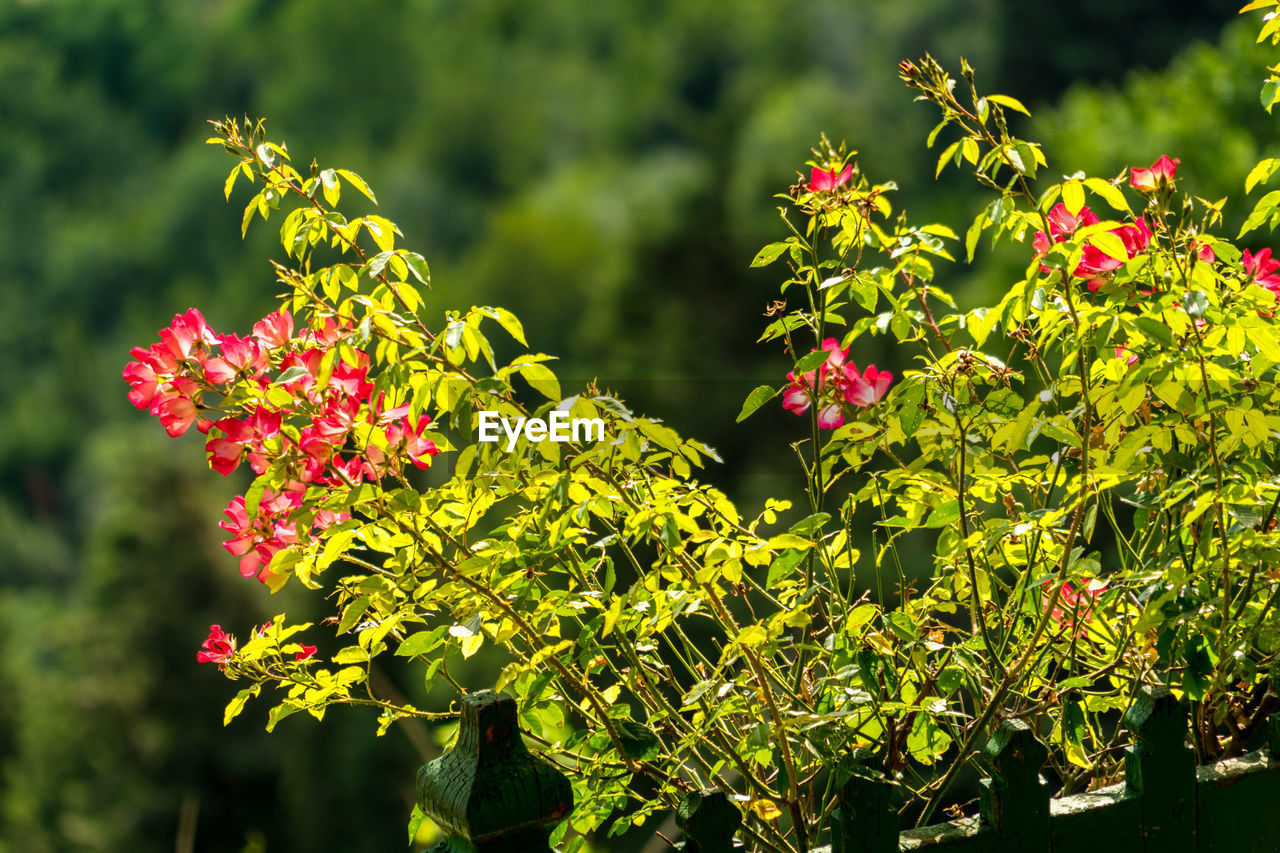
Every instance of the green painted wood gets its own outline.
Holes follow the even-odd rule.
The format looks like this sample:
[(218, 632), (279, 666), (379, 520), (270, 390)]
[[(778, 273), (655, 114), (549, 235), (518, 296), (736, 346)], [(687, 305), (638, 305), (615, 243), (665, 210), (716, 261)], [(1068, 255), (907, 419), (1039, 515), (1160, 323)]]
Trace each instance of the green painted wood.
[(518, 730), (516, 703), (511, 697), (485, 690), (464, 697), (457, 741), (450, 751), (420, 768), (417, 778), (418, 806), (444, 831), (446, 838), (432, 853), (530, 853), (549, 850), (549, 834), (573, 808), (573, 794), (567, 777), (550, 763), (528, 752)]
[(987, 853), (998, 848), (999, 843), (990, 827), (982, 825), (980, 819), (975, 817), (956, 820), (946, 823), (907, 830), (899, 835), (899, 851), (924, 851), (928, 853)]
[(1087, 853), (1113, 850), (1129, 852), (1143, 849), (1141, 799), (1130, 795), (1122, 783), (1090, 792), (1050, 801), (1050, 816), (1052, 848), (1056, 853)]
[[(899, 853), (981, 853), (1014, 850), (1030, 853), (1124, 853), (1153, 849), (1145, 832), (1142, 796), (1130, 793), (1128, 781), (1092, 792), (1050, 801), (1051, 845), (1038, 846), (1037, 842), (998, 838), (993, 827), (983, 825), (978, 817), (902, 831), (898, 837)], [(1196, 853), (1280, 853), (1280, 764), (1269, 748), (1207, 767), (1194, 768), (1197, 832)], [(1128, 719), (1140, 730), (1139, 716), (1144, 720), (1160, 712), (1158, 695), (1147, 694), (1145, 707)], [(842, 853), (835, 845), (817, 849), (812, 853)], [(1148, 730), (1157, 745), (1162, 736)], [(1280, 731), (1280, 713), (1272, 724)]]
[(1267, 740), (1267, 747), (1270, 757), (1273, 762), (1280, 762), (1280, 712), (1270, 714), (1268, 719)]
[(676, 811), (676, 821), (684, 836), (684, 840), (676, 845), (676, 849), (691, 853), (731, 853), (735, 850), (734, 837), (743, 820), (742, 814), (721, 791), (691, 792), (684, 797)]
[(1142, 686), (1124, 717), (1124, 723), (1135, 736), (1135, 743), (1125, 751), (1126, 790), (1141, 800), (1143, 849), (1149, 853), (1194, 853), (1196, 849), (1196, 772), (1194, 754), (1186, 744), (1187, 726), (1186, 713), (1165, 686)]
[(1202, 853), (1275, 853), (1280, 850), (1280, 769), (1273, 767), (1267, 751), (1259, 751), (1240, 758), (1227, 760), (1212, 766), (1197, 768), (1197, 818), (1198, 850)]
[(899, 849), (899, 825), (897, 812), (893, 804), (894, 786), (881, 769), (872, 767), (857, 767), (849, 780), (842, 785), (837, 794), (837, 805), (833, 808), (830, 819), (831, 853), (896, 853)]
[(981, 780), (980, 815), (983, 824), (990, 826), (998, 843), (990, 849), (1004, 851), (1049, 851), (1051, 842), (1049, 790), (1040, 777), (1040, 771), (1047, 756), (1047, 749), (1035, 737), (1028, 725), (1020, 720), (1005, 720), (996, 729), (984, 750), (984, 756), (993, 768), (992, 778)]

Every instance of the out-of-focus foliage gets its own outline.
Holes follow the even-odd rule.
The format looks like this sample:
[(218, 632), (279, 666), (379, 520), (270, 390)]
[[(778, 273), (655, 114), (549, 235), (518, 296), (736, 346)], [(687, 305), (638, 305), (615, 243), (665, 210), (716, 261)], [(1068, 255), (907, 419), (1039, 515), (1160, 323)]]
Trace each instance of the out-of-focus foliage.
[[(1093, 87), (1080, 85), (1068, 89), (1057, 108), (1038, 114), (1033, 125), (1060, 168), (1113, 175), (1132, 162), (1147, 162), (1164, 153), (1180, 157), (1188, 186), (1199, 195), (1214, 201), (1228, 194), (1238, 196), (1244, 189), (1244, 178), (1260, 157), (1276, 154), (1274, 139), (1280, 117), (1260, 109), (1258, 91), (1265, 67), (1273, 61), (1273, 47), (1256, 43), (1257, 27), (1252, 15), (1227, 27), (1216, 44), (1198, 43), (1181, 54), (1163, 71), (1135, 70), (1118, 86)], [(1088, 128), (1107, 128), (1105, 133), (1087, 133)]]
[[(124, 400), (119, 376), (129, 344), (152, 333), (158, 306), (169, 316), (199, 302), (219, 327), (241, 327), (269, 307), (273, 286), (265, 230), (242, 247), (234, 214), (207, 202), (218, 193), (223, 163), (202, 145), (207, 118), (248, 112), (273, 116), (273, 131), (325, 160), (349, 163), (380, 188), (383, 208), (435, 261), (438, 307), (499, 302), (519, 311), (537, 348), (573, 357), (560, 374), (647, 379), (626, 392), (632, 402), (722, 449), (726, 483), (756, 494), (750, 448), (730, 441), (737, 406), (771, 352), (752, 343), (773, 280), (744, 267), (775, 226), (764, 199), (786, 185), (818, 130), (849, 141), (872, 176), (918, 174), (928, 110), (903, 99), (892, 74), (897, 59), (927, 50), (949, 62), (962, 53), (1034, 109), (1079, 75), (1113, 81), (1135, 62), (1157, 68), (1192, 38), (1212, 37), (1234, 9), (1213, 4), (1096, 4), (1069, 21), (1016, 0), (767, 3), (425, 2), (380, 5), (363, 0), (159, 2), (128, 0), (0, 1), (0, 291), (0, 679), (0, 851), (166, 849), (178, 836), (183, 800), (199, 805), (192, 850), (238, 850), (249, 826), (263, 835), (246, 849), (383, 849), (403, 843), (403, 819), (419, 751), (397, 731), (374, 743), (352, 712), (352, 735), (286, 722), (268, 743), (252, 713), (227, 731), (217, 725), (227, 687), (193, 663), (211, 616), (244, 591), (207, 520), (230, 494), (200, 491), (200, 456), (176, 448), (163, 470), (133, 462), (147, 429)], [(900, 198), (923, 217), (942, 217), (930, 184), (904, 186)], [(1168, 113), (1185, 128), (1214, 128), (1199, 106)], [(1095, 164), (1051, 147), (1059, 134), (1044, 124), (1054, 162), (1095, 170)], [(755, 429), (786, 421), (760, 415)]]

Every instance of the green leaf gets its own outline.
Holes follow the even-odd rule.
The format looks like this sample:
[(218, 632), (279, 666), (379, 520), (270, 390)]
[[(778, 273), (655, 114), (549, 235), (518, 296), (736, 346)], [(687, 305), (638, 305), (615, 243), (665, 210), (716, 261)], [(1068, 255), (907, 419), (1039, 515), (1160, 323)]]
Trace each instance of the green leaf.
[(1270, 219), (1280, 204), (1280, 191), (1271, 191), (1262, 197), (1257, 203), (1237, 235), (1237, 239), (1259, 227)]
[(354, 186), (372, 202), (377, 206), (377, 201), (372, 191), (361, 177), (353, 172), (345, 169), (336, 169), (337, 174), (346, 180)]
[(354, 628), (371, 604), (371, 596), (365, 595), (356, 599), (345, 607), (336, 633), (343, 634)]
[(664, 546), (673, 550), (679, 547), (681, 543), (679, 529), (673, 516), (667, 512), (661, 531), (661, 540)]
[(309, 375), (309, 370), (304, 366), (300, 365), (296, 365), (284, 371), (275, 381), (279, 384), (286, 384), (297, 380)]
[(939, 156), (935, 173), (935, 178), (939, 176), (945, 167), (947, 159), (953, 157), (956, 153), (960, 145), (960, 140), (950, 144)]
[(776, 260), (779, 256), (789, 248), (790, 244), (785, 242), (775, 242), (767, 245), (760, 250), (750, 264), (750, 268), (764, 267)]
[(1128, 252), (1122, 239), (1115, 234), (1108, 232), (1101, 232), (1093, 235), (1089, 238), (1089, 242), (1101, 251), (1112, 258), (1123, 262), (1128, 260)]
[(967, 261), (972, 262), (977, 246), (982, 234), (989, 222), (987, 211), (985, 210), (977, 215), (966, 233), (965, 242)]
[(960, 514), (959, 509), (959, 505), (957, 500), (951, 500), (937, 508), (931, 513), (925, 525), (927, 528), (936, 528), (945, 526), (957, 520)]
[(989, 101), (1014, 110), (1030, 116), (1030, 114), (1026, 107), (1018, 100), (1009, 96), (997, 94), (993, 94), (985, 98)]
[(1102, 198), (1114, 209), (1121, 212), (1131, 212), (1129, 205), (1122, 192), (1117, 188), (1101, 178), (1087, 178), (1084, 182), (1085, 186), (1094, 193)]
[(340, 184), (333, 169), (326, 169), (321, 172), (319, 176), (323, 187), (323, 193), (325, 200), (330, 207), (336, 207), (340, 199)]
[(631, 720), (620, 720), (615, 722), (615, 726), (618, 732), (621, 747), (628, 757), (638, 761), (648, 761), (658, 757), (660, 750), (660, 744), (657, 735), (646, 726)]
[(492, 309), (486, 309), (492, 311), (494, 317), (510, 336), (524, 346), (528, 346), (522, 324), (518, 318), (511, 312), (506, 309), (499, 307)]
[(240, 690), (232, 700), (225, 706), (223, 722), (224, 726), (228, 725), (230, 721), (239, 715), (245, 706), (249, 698), (257, 696), (262, 685), (256, 684)]
[(412, 657), (428, 653), (439, 646), (447, 629), (443, 626), (439, 626), (429, 631), (421, 631), (413, 634), (400, 643), (394, 654), (397, 656)]
[(741, 422), (775, 396), (777, 392), (769, 385), (761, 385), (754, 389), (747, 397), (735, 422)]
[(906, 436), (912, 436), (918, 428), (925, 414), (924, 404), (925, 392), (925, 386), (923, 382), (915, 382), (904, 386), (899, 396), (899, 414), (901, 427)]
[(1194, 290), (1186, 293), (1184, 299), (1184, 308), (1191, 317), (1196, 318), (1203, 318), (1209, 304), (1208, 296), (1202, 291)]
[(416, 839), (421, 826), (427, 818), (425, 814), (416, 803), (413, 807), (408, 825), (408, 843), (411, 847)]
[(298, 712), (302, 708), (285, 703), (277, 706), (270, 710), (266, 730), (271, 733), (278, 723), (285, 718)]
[(424, 257), (420, 254), (410, 251), (403, 251), (400, 255), (408, 267), (410, 272), (424, 285), (430, 286), (430, 273), (428, 265)]
[(815, 370), (829, 358), (831, 353), (826, 350), (820, 349), (802, 356), (796, 363), (793, 370), (794, 374), (798, 376), (801, 374)]
[(1280, 167), (1280, 160), (1273, 158), (1265, 158), (1257, 163), (1250, 171), (1245, 182), (1246, 195), (1260, 183), (1267, 183)]
[(1151, 317), (1143, 317), (1136, 318), (1135, 323), (1148, 337), (1167, 345), (1173, 345), (1173, 336), (1166, 324)]
[(369, 260), (361, 272), (366, 274), (371, 278), (376, 278), (382, 273), (386, 266), (388, 261), (393, 254), (393, 250), (387, 250), (379, 253)]
[(531, 387), (551, 400), (558, 401), (562, 398), (559, 381), (555, 374), (543, 364), (536, 363), (521, 365), (517, 370)]
[(1260, 92), (1260, 100), (1261, 104), (1269, 113), (1272, 107), (1280, 96), (1280, 81), (1272, 80), (1265, 83)]
[(263, 143), (258, 145), (255, 151), (259, 160), (270, 169), (275, 167), (277, 160), (276, 154), (268, 143)]
[(1080, 181), (1070, 180), (1063, 184), (1062, 193), (1063, 202), (1067, 209), (1073, 216), (1078, 215), (1085, 203), (1084, 189)]

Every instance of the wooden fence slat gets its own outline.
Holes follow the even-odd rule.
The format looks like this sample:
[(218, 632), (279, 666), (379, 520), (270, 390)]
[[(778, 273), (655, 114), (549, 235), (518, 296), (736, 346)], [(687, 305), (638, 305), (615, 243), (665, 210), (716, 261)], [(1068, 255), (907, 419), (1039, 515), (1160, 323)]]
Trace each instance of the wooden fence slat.
[(1124, 723), (1135, 736), (1135, 743), (1125, 751), (1125, 779), (1127, 793), (1141, 798), (1142, 832), (1147, 853), (1195, 853), (1197, 846), (1196, 766), (1193, 753), (1185, 742), (1187, 731), (1187, 714), (1166, 687), (1142, 686), (1124, 717)]
[(981, 780), (980, 813), (983, 822), (991, 827), (1001, 850), (1049, 851), (1051, 847), (1049, 792), (1047, 785), (1040, 779), (1040, 771), (1047, 756), (1047, 749), (1036, 738), (1029, 726), (1023, 720), (1005, 720), (996, 728), (983, 753), (993, 768), (993, 778)]
[(899, 824), (897, 812), (893, 804), (894, 784), (884, 776), (882, 770), (870, 767), (858, 767), (853, 775), (842, 785), (837, 794), (837, 804), (832, 811), (830, 819), (831, 841), (831, 853), (899, 853)]
[(568, 778), (552, 764), (530, 753), (519, 734), (516, 702), (507, 695), (485, 690), (464, 696), (457, 742), (449, 752), (419, 768), (417, 780), (418, 805), (443, 831), (447, 837), (432, 853), (531, 853), (549, 850), (549, 834), (573, 808), (573, 794)]
[(734, 836), (743, 821), (742, 815), (722, 791), (691, 792), (684, 797), (676, 813), (676, 821), (686, 839), (677, 845), (677, 849), (690, 853), (731, 853), (734, 849)]

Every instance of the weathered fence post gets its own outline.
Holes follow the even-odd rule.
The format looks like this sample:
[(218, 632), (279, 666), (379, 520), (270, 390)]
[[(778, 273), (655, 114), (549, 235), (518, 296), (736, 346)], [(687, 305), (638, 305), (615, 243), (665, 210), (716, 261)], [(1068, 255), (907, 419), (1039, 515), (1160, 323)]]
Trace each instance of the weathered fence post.
[(851, 777), (842, 785), (837, 794), (837, 804), (832, 811), (830, 819), (831, 841), (830, 853), (896, 853), (899, 849), (899, 825), (897, 812), (892, 803), (894, 786), (879, 767), (858, 766)]
[(731, 853), (734, 849), (734, 835), (742, 822), (742, 815), (722, 791), (691, 792), (684, 797), (676, 811), (676, 821), (686, 839), (676, 845), (677, 849), (690, 853)]
[(470, 694), (464, 698), (457, 742), (450, 751), (420, 768), (417, 779), (418, 806), (442, 829), (446, 837), (431, 853), (528, 853), (549, 850), (549, 834), (573, 807), (573, 794), (567, 777), (550, 763), (529, 753), (518, 730), (516, 703), (511, 697), (486, 690)]
[(1197, 781), (1194, 754), (1185, 743), (1187, 728), (1186, 713), (1167, 688), (1160, 686), (1142, 686), (1124, 717), (1124, 724), (1135, 734), (1136, 742), (1125, 753), (1126, 793), (1141, 798), (1142, 830), (1146, 850), (1173, 853), (1196, 850), (1197, 820), (1196, 789)]
[(1048, 851), (1051, 847), (1049, 789), (1040, 777), (1040, 770), (1047, 756), (1047, 748), (1037, 740), (1029, 726), (1023, 720), (1006, 720), (1001, 723), (987, 744), (984, 754), (993, 767), (993, 778), (981, 780), (980, 809), (982, 823), (991, 827), (999, 843), (998, 849), (1011, 849), (1031, 851)]

